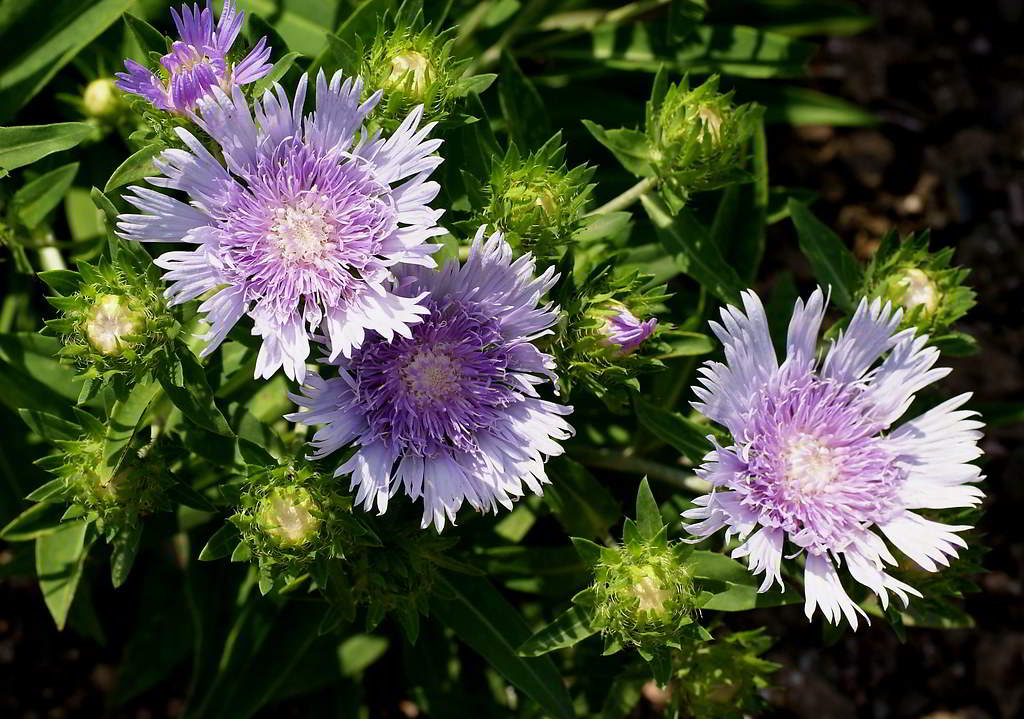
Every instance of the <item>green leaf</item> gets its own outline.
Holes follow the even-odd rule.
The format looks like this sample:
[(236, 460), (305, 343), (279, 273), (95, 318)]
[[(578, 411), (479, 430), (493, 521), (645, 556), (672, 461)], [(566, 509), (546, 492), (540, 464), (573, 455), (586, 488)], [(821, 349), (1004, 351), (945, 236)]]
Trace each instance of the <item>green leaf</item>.
[(52, 442), (60, 440), (74, 440), (79, 439), (83, 429), (79, 425), (41, 411), (29, 409), (20, 409), (19, 414), (23, 420), (31, 429), (42, 437)]
[[(5, 21), (0, 39), (0, 122), (7, 121), (87, 45), (118, 19), (135, 0), (95, 0), (85, 3), (80, 0), (54, 0), (43, 8), (32, 3), (20, 3), (32, 10), (13, 20), (7, 6), (16, 3), (5, 3)], [(8, 167), (1, 159), (0, 167)]]
[(798, 603), (803, 601), (803, 597), (790, 587), (783, 592), (775, 588), (762, 593), (757, 593), (757, 586), (752, 583), (737, 584), (727, 583), (727, 589), (714, 595), (702, 608), (703, 610), (732, 611), (745, 611), (756, 608), (769, 607)]
[(835, 233), (816, 218), (807, 207), (792, 199), (788, 203), (791, 218), (797, 230), (799, 243), (802, 252), (808, 259), (817, 280), (824, 285), (831, 287), (832, 297), (841, 308), (847, 311), (853, 311), (855, 304), (855, 295), (862, 282), (863, 270), (851, 252)]
[(663, 409), (635, 394), (634, 399), (635, 413), (641, 425), (662, 441), (668, 444), (680, 452), (695, 464), (700, 464), (712, 447), (706, 436), (711, 433), (711, 428), (694, 422), (677, 413)]
[(143, 526), (141, 522), (133, 522), (120, 530), (112, 542), (111, 567), (111, 577), (112, 585), (117, 588), (123, 585), (126, 580), (135, 561), (140, 545)]
[(872, 112), (850, 102), (807, 88), (784, 85), (783, 86), (759, 84), (743, 92), (743, 100), (753, 100), (765, 106), (764, 122), (776, 124), (787, 124), (796, 126), (818, 125), (862, 127), (876, 125), (879, 120)]
[(595, 139), (610, 151), (626, 170), (639, 177), (651, 177), (656, 174), (652, 164), (654, 158), (655, 150), (646, 134), (632, 129), (619, 129), (607, 130), (601, 126), (589, 120), (583, 120), (583, 124)]
[(602, 554), (602, 547), (594, 542), (588, 539), (580, 537), (570, 537), (573, 545), (582, 560), (587, 566), (592, 568), (600, 561)]
[(80, 580), (87, 552), (86, 537), (89, 526), (85, 521), (73, 521), (62, 526), (55, 532), (41, 536), (36, 541), (36, 567), (39, 584), (45, 602), (59, 630), (63, 629)]
[(93, 126), (86, 123), (71, 122), (46, 125), (10, 127), (0, 127), (0, 178), (11, 170), (30, 164), (50, 154), (74, 147), (92, 135), (94, 131)]
[(654, 498), (646, 477), (644, 477), (639, 485), (636, 502), (636, 524), (643, 539), (652, 539), (658, 535), (664, 525), (658, 505)]
[(159, 175), (160, 171), (155, 164), (155, 160), (165, 148), (162, 143), (153, 143), (137, 151), (123, 162), (111, 175), (103, 189), (103, 193), (108, 193), (115, 189), (147, 177)]
[(388, 639), (380, 636), (365, 634), (356, 634), (345, 639), (337, 648), (338, 663), (342, 676), (355, 677), (379, 659), (387, 650), (389, 643)]
[(79, 273), (71, 270), (63, 269), (55, 269), (53, 270), (48, 270), (37, 273), (37, 277), (41, 280), (54, 291), (63, 296), (68, 296), (77, 292), (80, 288), (82, 284), (82, 279)]
[(521, 71), (513, 56), (507, 51), (503, 51), (501, 57), (501, 69), (498, 87), (499, 100), (501, 108), (511, 140), (522, 150), (531, 150), (541, 147), (552, 135), (550, 122), (543, 101), (534, 85)]
[(147, 410), (160, 391), (160, 383), (153, 381), (144, 381), (135, 385), (126, 399), (115, 402), (108, 416), (108, 429), (104, 444), (104, 458), (108, 466), (116, 467)]
[(0, 531), (0, 539), (11, 542), (29, 541), (56, 532), (60, 527), (60, 521), (65, 509), (64, 504), (42, 502), (31, 506), (16, 517)]
[(144, 54), (155, 53), (162, 55), (166, 53), (168, 49), (167, 38), (146, 21), (126, 12), (122, 16), (128, 30), (135, 39)]
[(702, 355), (712, 352), (716, 347), (709, 336), (701, 333), (691, 332), (673, 331), (665, 337), (671, 348), (668, 352), (658, 356), (662, 360), (671, 358)]
[(740, 304), (740, 292), (745, 288), (745, 284), (731, 265), (727, 263), (705, 228), (700, 223), (688, 210), (684, 209), (674, 219), (662, 199), (646, 193), (640, 198), (662, 244), (673, 256), (673, 260), (680, 271), (691, 276), (724, 303), (736, 305)]
[(753, 584), (754, 580), (749, 570), (741, 563), (721, 553), (704, 550), (693, 550), (687, 560), (687, 566), (697, 578), (711, 579), (724, 582)]
[(60, 203), (73, 182), (80, 163), (71, 163), (46, 173), (26, 184), (15, 193), (11, 202), (13, 211), (24, 226), (31, 229), (39, 225)]
[(232, 523), (224, 523), (210, 538), (201, 551), (198, 558), (201, 561), (212, 561), (231, 555), (241, 540), (238, 529)]
[(260, 98), (266, 90), (270, 89), (273, 84), (281, 80), (294, 64), (297, 59), (303, 56), (300, 53), (293, 51), (288, 53), (275, 62), (268, 74), (253, 84), (252, 89), (253, 97)]
[(573, 717), (571, 703), (559, 672), (549, 657), (523, 658), (515, 650), (530, 638), (530, 632), (516, 609), (506, 601), (486, 579), (462, 575), (447, 574), (439, 577), (437, 581), (450, 599), (434, 598), (431, 603), (431, 614), (456, 633), (458, 637), (478, 653), (507, 680), (538, 704), (548, 713), (556, 717)]
[(190, 420), (204, 429), (225, 437), (234, 437), (234, 433), (215, 402), (213, 393), (204, 370), (198, 359), (184, 343), (177, 341), (175, 345), (175, 356), (180, 363), (182, 374), (182, 383), (178, 384), (176, 380), (167, 373), (160, 373), (160, 384), (173, 403)]
[(547, 469), (553, 483), (545, 488), (544, 499), (569, 534), (582, 537), (604, 537), (610, 528), (619, 521), (622, 515), (618, 502), (611, 495), (582, 465), (562, 456), (549, 461)]
[(594, 610), (588, 607), (573, 606), (543, 628), (538, 631), (519, 647), (518, 652), (519, 656), (526, 657), (540, 656), (555, 650), (573, 646), (597, 632), (597, 628), (593, 626)]
[(58, 497), (64, 493), (67, 488), (66, 483), (64, 478), (58, 477), (47, 482), (27, 495), (25, 500), (35, 502), (43, 502)]

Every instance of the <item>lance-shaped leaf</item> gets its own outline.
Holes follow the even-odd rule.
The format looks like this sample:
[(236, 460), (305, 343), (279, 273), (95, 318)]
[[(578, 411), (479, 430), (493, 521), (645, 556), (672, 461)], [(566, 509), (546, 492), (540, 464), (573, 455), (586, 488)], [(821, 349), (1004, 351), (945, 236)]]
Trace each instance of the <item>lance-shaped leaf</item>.
[(711, 449), (711, 445), (706, 436), (711, 433), (711, 428), (705, 425), (701, 425), (687, 419), (678, 413), (668, 411), (636, 395), (634, 401), (636, 415), (641, 425), (661, 440), (680, 452), (695, 464), (699, 464)]
[(797, 230), (800, 249), (809, 261), (816, 278), (824, 285), (831, 288), (832, 298), (843, 310), (852, 311), (856, 303), (856, 293), (863, 280), (863, 270), (851, 252), (837, 235), (813, 215), (807, 207), (792, 199), (788, 203), (790, 215)]
[(94, 131), (93, 126), (86, 123), (71, 122), (34, 126), (0, 127), (0, 177), (13, 169), (30, 164), (50, 154), (74, 147), (92, 135)]
[(636, 502), (636, 525), (641, 537), (647, 540), (653, 540), (662, 530), (664, 523), (657, 503), (649, 486), (648, 480), (645, 476), (639, 485)]
[(155, 163), (156, 159), (165, 148), (162, 143), (152, 143), (134, 153), (129, 157), (112, 173), (105, 186), (103, 192), (108, 193), (115, 189), (147, 177), (158, 175), (159, 171)]
[(41, 536), (36, 541), (36, 566), (38, 579), (44, 600), (59, 630), (63, 629), (81, 577), (87, 551), (86, 536), (90, 525), (83, 521), (73, 521), (61, 526), (58, 531)]
[(190, 420), (202, 428), (219, 435), (227, 437), (234, 437), (234, 433), (214, 400), (214, 394), (210, 386), (204, 369), (195, 356), (184, 343), (177, 341), (174, 346), (174, 356), (178, 363), (176, 369), (180, 368), (180, 374), (162, 371), (159, 376), (161, 386), (175, 405)]
[(11, 201), (13, 211), (20, 222), (27, 228), (35, 228), (45, 219), (47, 215), (59, 205), (74, 180), (80, 163), (71, 163), (46, 173), (26, 184), (15, 193)]
[(604, 537), (611, 526), (618, 522), (621, 516), (621, 510), (616, 500), (581, 464), (559, 456), (548, 463), (548, 472), (553, 480), (551, 485), (545, 488), (544, 500), (551, 508), (568, 533), (578, 536), (591, 537)]
[(488, 661), (494, 669), (552, 716), (560, 718), (573, 716), (570, 699), (557, 669), (548, 657), (525, 658), (518, 655), (516, 649), (530, 637), (530, 632), (516, 609), (504, 599), (486, 579), (464, 575), (446, 574), (437, 579), (448, 599), (436, 597), (431, 601), (431, 614), (455, 632), (458, 637)]
[(597, 628), (593, 626), (594, 614), (594, 608), (575, 605), (538, 631), (519, 647), (518, 652), (520, 656), (527, 657), (539, 656), (555, 650), (573, 646), (597, 632)]
[(635, 130), (625, 128), (608, 130), (590, 120), (583, 120), (583, 124), (595, 139), (609, 150), (622, 165), (630, 172), (640, 177), (651, 177), (655, 175), (653, 164), (655, 149), (646, 134)]

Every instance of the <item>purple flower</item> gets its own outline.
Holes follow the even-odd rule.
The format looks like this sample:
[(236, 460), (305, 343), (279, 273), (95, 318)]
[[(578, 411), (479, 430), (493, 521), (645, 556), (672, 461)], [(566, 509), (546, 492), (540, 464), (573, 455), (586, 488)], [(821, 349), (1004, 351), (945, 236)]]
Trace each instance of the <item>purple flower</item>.
[(315, 112), (303, 117), (307, 77), (300, 80), (292, 106), (279, 84), (254, 105), (255, 119), (237, 86), (230, 98), (216, 88), (213, 97), (201, 101), (198, 123), (221, 146), (226, 168), (186, 129), (176, 130), (188, 149), (165, 150), (157, 164), (164, 177), (149, 178), (150, 184), (187, 192), (190, 204), (150, 189), (132, 187), (127, 199), (145, 214), (121, 215), (118, 229), (129, 240), (184, 243), (189, 249), (165, 253), (155, 261), (172, 283), (165, 293), (175, 305), (218, 290), (199, 306), (211, 326), (203, 356), (213, 351), (244, 313), (254, 318), (253, 334), (263, 338), (255, 375), (268, 378), (281, 366), (288, 377), (303, 381), (309, 349), (308, 332), (320, 330), (330, 338), (333, 353), (349, 356), (370, 328), (389, 342), (396, 334), (409, 338), (409, 327), (430, 310), (420, 305), (421, 296), (395, 294), (386, 287), (394, 268), (402, 263), (435, 267), (431, 254), (439, 247), (425, 241), (446, 231), (435, 224), (443, 211), (428, 208), (440, 187), (426, 178), (441, 161), (434, 153), (442, 141), (426, 139), (433, 124), (417, 129), (423, 108), (416, 108), (389, 139), (367, 136), (361, 125), (380, 97), (379, 92), (360, 105), (361, 81), (334, 75), (329, 87), (321, 71), (317, 79)]
[(228, 93), (233, 87), (249, 84), (265, 76), (272, 67), (268, 62), (271, 51), (266, 42), (266, 37), (262, 38), (246, 57), (236, 64), (229, 64), (227, 56), (242, 27), (244, 13), (239, 13), (230, 0), (226, 0), (215, 28), (210, 0), (201, 12), (198, 3), (192, 6), (182, 5), (180, 14), (172, 9), (171, 13), (181, 39), (173, 43), (171, 51), (160, 60), (170, 79), (166, 83), (152, 71), (130, 59), (125, 60), (126, 72), (116, 74), (118, 87), (123, 91), (143, 97), (156, 108), (182, 114), (194, 109), (199, 100), (212, 94), (216, 87)]
[(729, 429), (734, 443), (726, 448), (716, 444), (697, 473), (712, 484), (713, 492), (695, 500), (698, 507), (683, 513), (686, 518), (704, 520), (687, 527), (691, 534), (703, 538), (726, 526), (726, 538), (735, 534), (745, 540), (732, 556), (747, 556), (752, 572), (766, 574), (760, 592), (781, 581), (780, 567), (785, 539), (807, 555), (804, 572), (805, 612), (810, 619), (817, 607), (836, 625), (844, 615), (854, 629), (861, 610), (844, 591), (836, 567), (844, 562), (852, 578), (873, 591), (887, 608), (889, 590), (907, 604), (909, 594), (921, 593), (886, 573), (886, 564), (896, 564), (882, 537), (927, 571), (935, 571), (967, 544), (956, 534), (969, 526), (948, 526), (922, 517), (913, 510), (967, 507), (979, 504), (984, 493), (972, 484), (982, 479), (979, 468), (968, 463), (979, 456), (980, 422), (970, 419), (975, 413), (959, 409), (971, 396), (963, 394), (893, 428), (920, 389), (948, 374), (949, 369), (933, 368), (940, 353), (911, 329), (897, 333), (902, 311), (863, 299), (847, 329), (831, 344), (820, 363), (814, 352), (826, 302), (819, 288), (806, 303), (797, 301), (788, 331), (786, 360), (779, 366), (762, 305), (754, 292), (743, 293), (745, 314), (733, 306), (722, 310), (724, 327), (712, 322), (712, 329), (724, 344), (726, 363), (705, 363), (694, 407)]
[(607, 346), (616, 348), (620, 354), (629, 354), (650, 337), (656, 328), (657, 318), (651, 318), (645, 321), (641, 321), (635, 316), (623, 304), (615, 303), (611, 310), (614, 314), (606, 318), (605, 323), (600, 330), (603, 337), (603, 341)]
[(401, 487), (411, 499), (423, 498), (423, 527), (433, 523), (439, 532), (466, 500), (478, 511), (497, 510), (497, 503), (509, 509), (526, 488), (539, 495), (548, 481), (544, 468), (545, 457), (563, 453), (557, 441), (571, 437), (572, 429), (563, 418), (572, 408), (540, 399), (535, 388), (546, 376), (554, 381), (554, 360), (530, 342), (549, 333), (557, 318), (557, 308), (537, 303), (557, 278), (551, 269), (534, 279), (535, 261), (529, 254), (514, 260), (511, 249), (498, 232), (483, 242), (484, 227), (479, 229), (466, 263), (450, 262), (440, 271), (411, 268), (397, 279), (398, 291), (409, 298), (430, 294), (424, 303), (431, 313), (408, 336), (392, 341), (374, 336), (348, 359), (336, 358), (340, 377), (325, 380), (312, 375), (302, 395), (292, 395), (293, 401), (311, 411), (289, 414), (286, 419), (322, 426), (313, 437), (313, 458), (322, 458), (354, 442), (358, 451), (336, 470), (336, 476), (351, 473), (351, 488), (358, 488), (355, 502), (384, 514), (389, 500)]

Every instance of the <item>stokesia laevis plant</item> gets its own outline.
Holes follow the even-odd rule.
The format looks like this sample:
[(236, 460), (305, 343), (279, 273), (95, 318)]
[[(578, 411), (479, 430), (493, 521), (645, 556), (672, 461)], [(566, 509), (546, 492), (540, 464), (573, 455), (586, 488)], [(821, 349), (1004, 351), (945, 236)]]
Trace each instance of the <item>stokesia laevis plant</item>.
[(228, 96), (216, 88), (212, 99), (201, 102), (198, 123), (219, 145), (227, 166), (222, 165), (191, 132), (179, 127), (177, 133), (188, 149), (167, 149), (157, 163), (163, 175), (150, 183), (189, 194), (190, 204), (150, 189), (134, 186), (125, 198), (144, 213), (121, 215), (118, 225), (122, 237), (130, 240), (185, 243), (190, 249), (165, 253), (155, 260), (172, 283), (165, 293), (177, 305), (216, 290), (199, 308), (211, 325), (202, 357), (210, 354), (246, 313), (254, 320), (253, 334), (263, 338), (254, 374), (268, 379), (281, 367), (289, 378), (302, 382), (310, 349), (307, 332), (321, 330), (331, 341), (331, 357), (350, 356), (369, 328), (389, 342), (396, 334), (409, 338), (409, 327), (428, 313), (420, 295), (400, 294), (386, 287), (394, 269), (403, 263), (435, 267), (431, 254), (439, 247), (425, 241), (446, 231), (435, 224), (443, 212), (426, 206), (439, 192), (439, 185), (426, 179), (442, 159), (434, 154), (442, 141), (426, 139), (433, 125), (418, 128), (422, 109), (415, 109), (388, 139), (362, 132), (362, 123), (379, 98), (379, 93), (360, 104), (361, 81), (350, 77), (342, 83), (340, 70), (328, 83), (322, 71), (317, 78), (315, 111), (303, 117), (307, 81), (303, 75), (291, 104), (279, 84), (250, 110), (238, 87)]
[(923, 517), (915, 511), (975, 506), (981, 502), (980, 469), (970, 462), (978, 457), (981, 423), (971, 418), (975, 413), (959, 409), (971, 396), (965, 393), (895, 427), (920, 389), (945, 376), (950, 370), (933, 367), (940, 353), (912, 329), (898, 331), (903, 313), (878, 300), (862, 300), (849, 324), (818, 362), (815, 350), (826, 302), (820, 288), (805, 302), (798, 300), (788, 329), (786, 360), (779, 366), (760, 299), (752, 292), (743, 293), (744, 311), (731, 306), (722, 311), (723, 325), (711, 324), (725, 348), (726, 363), (705, 363), (694, 407), (729, 430), (734, 444), (724, 448), (717, 443), (698, 472), (714, 488), (682, 516), (701, 521), (686, 528), (699, 539), (722, 529), (745, 540), (732, 556), (747, 556), (752, 572), (765, 574), (761, 592), (782, 581), (780, 567), (787, 539), (804, 557), (805, 612), (810, 619), (817, 608), (835, 625), (844, 615), (854, 630), (863, 611), (843, 589), (836, 566), (845, 565), (853, 579), (873, 591), (886, 608), (890, 590), (907, 605), (909, 595), (922, 596), (916, 589), (886, 573), (886, 564), (897, 564), (882, 536), (926, 571), (935, 571), (967, 544), (956, 534), (969, 526), (949, 526)]
[(242, 28), (244, 13), (238, 12), (231, 0), (225, 0), (219, 21), (214, 25), (212, 8), (209, 1), (202, 11), (198, 4), (181, 6), (180, 13), (172, 9), (171, 14), (181, 39), (173, 42), (170, 52), (161, 57), (162, 68), (159, 75), (131, 59), (124, 60), (126, 72), (117, 73), (117, 85), (122, 91), (142, 97), (156, 108), (184, 115), (195, 109), (199, 100), (212, 94), (215, 87), (227, 92), (232, 88), (250, 84), (265, 76), (273, 67), (267, 62), (272, 52), (264, 37), (239, 63), (230, 63), (229, 53)]
[(539, 398), (535, 388), (545, 376), (555, 382), (554, 361), (531, 344), (556, 322), (558, 309), (538, 302), (557, 280), (552, 268), (535, 278), (535, 260), (528, 254), (517, 258), (498, 232), (485, 239), (482, 226), (474, 239), (467, 263), (450, 262), (439, 272), (414, 267), (400, 271), (393, 290), (405, 297), (422, 297), (429, 314), (403, 338), (371, 337), (348, 358), (330, 352), (341, 376), (325, 380), (315, 375), (293, 400), (310, 411), (293, 413), (285, 418), (321, 427), (312, 438), (313, 458), (321, 459), (354, 442), (358, 451), (336, 470), (336, 475), (350, 474), (356, 504), (385, 513), (389, 500), (401, 487), (411, 499), (423, 499), (423, 528), (433, 523), (438, 531), (454, 519), (464, 500), (478, 511), (496, 511), (499, 504), (507, 508), (528, 489), (538, 495), (547, 481), (544, 458), (563, 453), (558, 441), (571, 437), (572, 427), (563, 419), (573, 408)]

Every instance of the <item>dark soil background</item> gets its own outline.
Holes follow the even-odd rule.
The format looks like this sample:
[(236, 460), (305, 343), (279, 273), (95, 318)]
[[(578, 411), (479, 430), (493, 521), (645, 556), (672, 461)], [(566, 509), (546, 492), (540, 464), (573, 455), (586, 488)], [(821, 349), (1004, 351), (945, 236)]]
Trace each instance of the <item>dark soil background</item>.
[[(1024, 323), (1022, 319), (1024, 252), (1024, 4), (1018, 0), (933, 1), (921, 0), (865, 0), (864, 5), (877, 19), (876, 27), (855, 37), (829, 40), (814, 62), (812, 86), (863, 105), (876, 113), (882, 124), (869, 129), (771, 127), (768, 142), (773, 183), (811, 188), (822, 195), (814, 210), (867, 258), (881, 234), (892, 227), (907, 232), (932, 228), (934, 246), (956, 246), (956, 263), (971, 267), (979, 304), (961, 327), (981, 340), (982, 354), (953, 362), (956, 371), (945, 389), (951, 393), (973, 389), (979, 403), (1024, 402)], [(776, 716), (826, 719), (850, 717), (968, 719), (1024, 717), (1024, 442), (1024, 425), (1007, 423), (988, 429), (984, 442), (988, 495), (981, 527), (990, 547), (980, 591), (965, 602), (978, 627), (960, 630), (911, 630), (906, 644), (880, 622), (827, 647), (797, 606), (768, 611), (749, 620), (765, 624), (779, 641), (769, 656), (784, 666), (770, 695)], [(116, 641), (103, 646), (72, 632), (57, 634), (33, 583), (0, 579), (0, 716), (22, 719), (101, 716), (120, 650)], [(798, 279), (811, 280), (788, 223), (779, 223), (770, 234), (768, 286), (772, 268), (796, 268)], [(181, 701), (156, 688), (113, 715), (138, 719), (178, 715)], [(304, 716), (302, 709), (278, 706), (261, 716)]]

